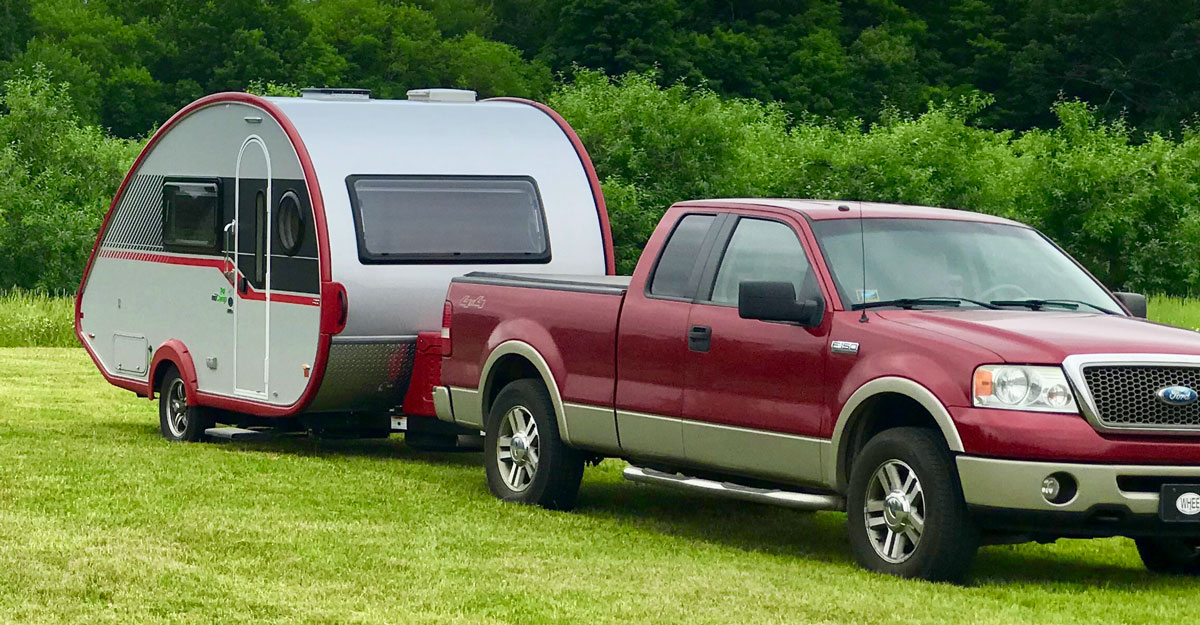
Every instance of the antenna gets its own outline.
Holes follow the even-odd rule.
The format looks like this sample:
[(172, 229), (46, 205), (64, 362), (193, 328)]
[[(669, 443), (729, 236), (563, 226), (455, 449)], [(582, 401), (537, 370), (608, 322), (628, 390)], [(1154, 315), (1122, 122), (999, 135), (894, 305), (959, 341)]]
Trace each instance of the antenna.
[[(859, 201), (859, 213), (860, 235), (862, 270), (862, 287), (861, 298), (865, 304), (867, 294), (867, 269), (865, 243), (865, 230), (863, 220), (863, 212), (862, 203)], [(867, 323), (869, 320), (865, 306), (861, 311), (862, 313), (859, 320), (860, 323)]]

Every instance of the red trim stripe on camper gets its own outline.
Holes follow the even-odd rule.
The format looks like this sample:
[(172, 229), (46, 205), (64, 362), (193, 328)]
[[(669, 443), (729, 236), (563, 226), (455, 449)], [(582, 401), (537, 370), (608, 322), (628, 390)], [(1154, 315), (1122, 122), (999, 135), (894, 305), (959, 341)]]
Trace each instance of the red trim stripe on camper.
[[(190, 115), (206, 107), (227, 103), (242, 103), (259, 108), (271, 116), (287, 135), (300, 162), (310, 197), (317, 241), (322, 293), (341, 286), (332, 281), (326, 216), (321, 190), (309, 152), (296, 128), (278, 106), (261, 97), (242, 92), (224, 92), (203, 97), (183, 108), (165, 122), (149, 140), (125, 176), (104, 218), (82, 276), (75, 303), (75, 334), (102, 374), (111, 384), (133, 391), (141, 396), (154, 397), (150, 382), (116, 376), (108, 372), (92, 349), (82, 330), (82, 298), (90, 273), (116, 209), (131, 181), (143, 162), (158, 142), (171, 128)], [(302, 411), (315, 396), (324, 374), (332, 337), (327, 324), (322, 324), (311, 376), (300, 398), (291, 405), (281, 406), (201, 392), (195, 388), (189, 388), (189, 397), (194, 393), (202, 405), (267, 417), (292, 416)], [(343, 305), (336, 298), (324, 298), (320, 299), (322, 307), (322, 318), (338, 316), (333, 308)], [(150, 369), (147, 380), (153, 380), (156, 370)]]
[[(232, 263), (225, 259), (190, 256), (180, 256), (154, 253), (119, 250), (101, 250), (100, 257), (186, 266), (214, 268), (223, 273), (227, 272), (233, 269)], [(320, 297), (315, 295), (305, 295), (271, 291), (271, 302), (313, 306), (320, 306)], [(266, 301), (266, 292), (257, 290), (248, 285), (245, 293), (233, 289), (240, 299), (255, 301)], [(230, 284), (235, 285), (231, 279)]]
[(559, 126), (573, 146), (584, 169), (590, 184), (599, 220), (605, 257), (606, 271), (607, 275), (616, 275), (615, 254), (608, 213), (600, 182), (587, 150), (575, 131), (560, 114), (545, 104), (523, 98), (509, 97), (495, 97), (484, 101), (514, 102), (531, 106), (546, 114)]

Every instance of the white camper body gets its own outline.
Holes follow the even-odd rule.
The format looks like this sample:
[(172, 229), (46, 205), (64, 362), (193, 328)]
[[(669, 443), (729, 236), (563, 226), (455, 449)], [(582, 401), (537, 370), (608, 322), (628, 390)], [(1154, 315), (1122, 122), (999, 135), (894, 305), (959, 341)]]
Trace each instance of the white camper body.
[(574, 133), (557, 114), (540, 104), (517, 100), (475, 101), (470, 92), (427, 90), (405, 101), (371, 100), (364, 94), (314, 91), (298, 98), (262, 98), (238, 92), (205, 97), (180, 111), (153, 136), (127, 176), (103, 224), (77, 296), (76, 331), (107, 380), (149, 398), (159, 391), (163, 376), (174, 367), (184, 382), (187, 404), (261, 417), (295, 416), (301, 413), (384, 413), (401, 411), (408, 394), (412, 414), (433, 414), (427, 398), (409, 394), (420, 334), (440, 332), (448, 280), (474, 270), (593, 274), (613, 271), (613, 255), (604, 202), (590, 161)]

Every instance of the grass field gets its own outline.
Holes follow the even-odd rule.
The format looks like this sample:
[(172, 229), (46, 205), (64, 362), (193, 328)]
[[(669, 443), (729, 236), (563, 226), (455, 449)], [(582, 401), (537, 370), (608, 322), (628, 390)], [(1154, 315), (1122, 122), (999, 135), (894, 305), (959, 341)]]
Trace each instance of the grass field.
[(587, 470), (578, 511), (565, 514), (499, 503), (488, 494), (477, 454), (435, 455), (410, 451), (399, 438), (373, 441), (280, 440), (275, 442), (171, 444), (159, 438), (155, 405), (107, 385), (80, 349), (0, 348), (0, 622), (13, 623), (642, 623), (1016, 623), (1182, 622), (1194, 616), (1200, 581), (1152, 575), (1142, 569), (1130, 541), (1119, 539), (984, 548), (966, 587), (899, 580), (864, 573), (850, 561), (842, 514), (811, 514), (694, 496), (621, 481), (618, 461)]
[(73, 323), (74, 303), (71, 297), (57, 297), (40, 292), (18, 290), (6, 291), (0, 290), (0, 347), (21, 347), (34, 346), (57, 347), (75, 347), (79, 345), (74, 333)]

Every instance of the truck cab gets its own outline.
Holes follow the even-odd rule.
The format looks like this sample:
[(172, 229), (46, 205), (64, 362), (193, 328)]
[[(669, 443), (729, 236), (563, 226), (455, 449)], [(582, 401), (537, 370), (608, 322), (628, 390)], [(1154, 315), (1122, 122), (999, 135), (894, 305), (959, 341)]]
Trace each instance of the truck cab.
[(810, 510), (845, 510), (854, 557), (869, 570), (934, 580), (962, 579), (979, 544), (1064, 537), (1131, 536), (1150, 569), (1199, 572), (1200, 502), (1200, 334), (1145, 321), (1144, 297), (1111, 292), (1045, 236), (1018, 222), (965, 211), (855, 202), (744, 199), (683, 202), (667, 211), (630, 278), (475, 273), (452, 281), (445, 308), (449, 350), (434, 401), (440, 419), (485, 430), (485, 466), (491, 491), (506, 500), (567, 509), (574, 504), (585, 461), (606, 456), (627, 459), (626, 478), (637, 481)]

